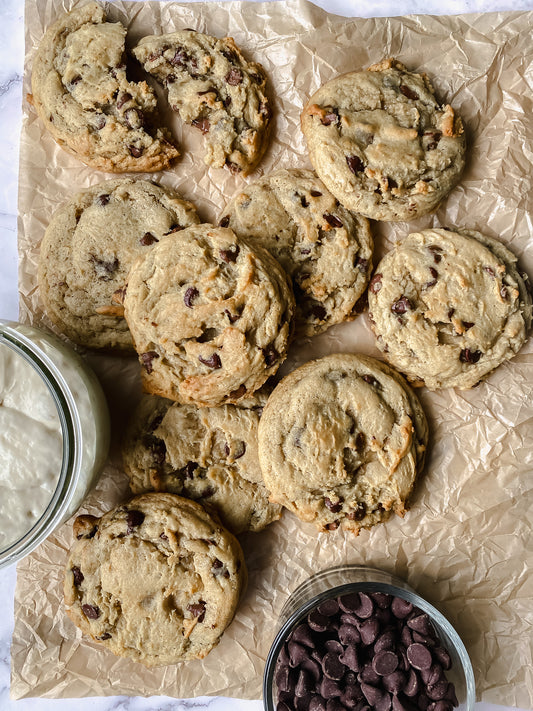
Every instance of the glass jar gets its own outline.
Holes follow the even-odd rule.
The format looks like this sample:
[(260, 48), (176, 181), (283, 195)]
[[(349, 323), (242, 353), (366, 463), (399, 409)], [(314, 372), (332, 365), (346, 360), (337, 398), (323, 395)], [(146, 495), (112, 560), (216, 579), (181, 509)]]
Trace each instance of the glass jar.
[(416, 593), (409, 585), (399, 578), (382, 570), (360, 565), (343, 565), (324, 570), (312, 576), (303, 583), (292, 593), (282, 609), (279, 620), (279, 628), (267, 658), (263, 682), (263, 697), (265, 711), (276, 711), (277, 691), (275, 680), (275, 673), (277, 661), (284, 644), (297, 626), (303, 622), (308, 614), (326, 600), (353, 593), (369, 593), (378, 592), (401, 598), (411, 603), (428, 615), (441, 645), (448, 651), (452, 661), (452, 666), (446, 673), (448, 680), (454, 684), (460, 711), (473, 711), (475, 700), (475, 682), (471, 663), (468, 654), (460, 637), (448, 620), (434, 607)]
[(0, 437), (0, 459), (3, 463), (0, 484), (0, 553), (0, 569), (27, 555), (58, 526), (75, 513), (88, 493), (95, 485), (108, 453), (110, 426), (106, 400), (95, 374), (77, 353), (56, 337), (42, 330), (14, 322), (0, 320), (0, 411), (4, 424)]

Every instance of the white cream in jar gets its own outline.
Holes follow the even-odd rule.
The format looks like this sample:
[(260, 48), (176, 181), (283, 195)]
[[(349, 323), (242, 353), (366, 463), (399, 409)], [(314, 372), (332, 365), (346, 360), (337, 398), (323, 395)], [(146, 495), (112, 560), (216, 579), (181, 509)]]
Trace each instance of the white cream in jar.
[(15, 542), (27, 532), (41, 517), (52, 497), (60, 476), (63, 452), (63, 438), (59, 415), (51, 392), (43, 379), (34, 367), (7, 345), (0, 344), (0, 551)]
[(0, 321), (0, 567), (19, 559), (31, 551), (52, 531), (75, 512), (96, 482), (107, 455), (109, 443), (109, 418), (106, 401), (96, 376), (79, 355), (56, 337), (38, 329), (17, 323)]

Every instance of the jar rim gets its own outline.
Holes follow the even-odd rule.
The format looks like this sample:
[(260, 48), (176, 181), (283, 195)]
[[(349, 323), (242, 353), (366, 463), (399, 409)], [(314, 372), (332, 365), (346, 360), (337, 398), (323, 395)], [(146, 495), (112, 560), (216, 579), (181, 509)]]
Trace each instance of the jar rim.
[[(273, 696), (275, 668), (278, 657), (284, 643), (292, 631), (305, 617), (313, 609), (326, 599), (343, 595), (357, 588), (357, 592), (382, 592), (405, 599), (429, 615), (432, 622), (438, 626), (450, 640), (460, 661), (464, 678), (466, 693), (464, 711), (473, 711), (476, 696), (474, 674), (470, 658), (461, 638), (449, 620), (436, 608), (428, 602), (399, 577), (387, 572), (386, 575), (394, 582), (390, 583), (382, 580), (356, 582), (352, 581), (333, 586), (314, 595), (302, 604), (283, 621), (272, 643), (266, 660), (263, 681), (263, 703), (265, 711), (275, 711)], [(310, 583), (331, 574), (350, 571), (363, 571), (367, 574), (375, 573), (378, 578), (385, 573), (382, 570), (365, 565), (345, 564), (324, 569), (309, 577), (291, 593), (280, 614), (281, 619), (289, 605), (291, 598)]]
[[(55, 489), (45, 509), (35, 523), (18, 539), (0, 550), (0, 569), (15, 562), (35, 549), (53, 530), (67, 508), (73, 496), (76, 485), (76, 474), (79, 470), (80, 458), (80, 448), (77, 443), (81, 440), (81, 424), (78, 411), (71, 391), (59, 369), (47, 354), (29, 338), (17, 329), (18, 323), (0, 319), (0, 344), (9, 348), (33, 367), (46, 385), (56, 407), (61, 428), (63, 446), (61, 468)], [(44, 337), (49, 335), (42, 331)], [(36, 333), (42, 333), (36, 328)]]

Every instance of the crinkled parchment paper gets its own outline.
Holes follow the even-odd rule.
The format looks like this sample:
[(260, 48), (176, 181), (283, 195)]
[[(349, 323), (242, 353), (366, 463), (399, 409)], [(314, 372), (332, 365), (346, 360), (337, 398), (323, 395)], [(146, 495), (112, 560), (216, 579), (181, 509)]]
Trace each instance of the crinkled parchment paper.
[[(431, 445), (426, 469), (416, 489), (410, 513), (355, 537), (338, 532), (323, 535), (288, 514), (261, 533), (242, 537), (250, 575), (248, 591), (221, 643), (205, 660), (153, 670), (116, 657), (83, 638), (64, 613), (61, 597), (62, 568), (72, 539), (69, 523), (18, 566), (13, 647), (12, 695), (16, 698), (31, 696), (66, 697), (119, 694), (220, 695), (259, 699), (264, 662), (276, 627), (277, 616), (290, 591), (313, 572), (336, 563), (362, 562), (396, 572), (447, 615), (464, 639), (474, 665), (479, 698), (491, 702), (531, 708), (533, 704), (532, 644), (533, 556), (531, 533), (533, 473), (533, 344), (531, 340), (514, 360), (503, 365), (483, 384), (470, 391), (419, 392), (431, 425)], [(417, 16), (387, 19), (349, 19), (332, 16), (303, 0), (274, 3), (132, 4), (117, 2), (110, 7), (110, 16), (128, 23), (130, 43), (145, 34), (190, 27), (218, 35), (231, 34), (239, 45), (268, 71), (276, 112), (272, 144), (256, 175), (281, 167), (309, 165), (299, 125), (299, 112), (310, 93), (333, 76), (395, 55), (410, 68), (428, 72), (441, 99), (450, 102), (465, 120), (469, 149), (465, 177), (435, 215), (414, 222), (375, 226), (378, 256), (409, 230), (437, 226), (474, 228), (501, 239), (520, 257), (523, 266), (533, 275), (532, 207), (533, 75), (531, 44), (533, 13), (504, 13), (450, 17)], [(106, 178), (60, 150), (43, 129), (30, 105), (25, 101), (20, 177), (21, 320), (46, 325), (35, 284), (38, 247), (51, 213), (75, 191)], [(173, 169), (155, 177), (196, 202), (205, 221), (217, 218), (225, 201), (245, 180), (204, 166), (201, 134), (164, 113), (183, 147), (183, 156)], [(135, 360), (91, 354), (90, 361), (104, 382), (112, 410), (115, 446), (98, 488), (84, 508), (94, 514), (108, 509), (127, 495), (126, 479), (120, 468), (117, 444), (127, 412), (139, 391)], [(359, 351), (378, 355), (365, 316), (314, 339), (295, 343), (284, 372), (309, 358), (335, 351)], [(29, 88), (32, 56), (43, 31), (65, 7), (59, 0), (26, 0), (26, 92)]]

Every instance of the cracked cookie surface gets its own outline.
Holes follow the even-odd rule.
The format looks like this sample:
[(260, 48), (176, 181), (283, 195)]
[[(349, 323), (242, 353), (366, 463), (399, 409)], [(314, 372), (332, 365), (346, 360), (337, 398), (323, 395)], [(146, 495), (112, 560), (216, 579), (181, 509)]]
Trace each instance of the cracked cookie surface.
[(287, 275), (268, 252), (259, 248), (252, 250), (246, 241), (237, 237), (232, 230), (204, 224), (190, 227), (178, 233), (166, 236), (132, 266), (124, 299), (125, 314), (142, 367), (144, 390), (183, 403), (211, 406), (235, 403), (261, 387), (268, 377), (274, 374), (285, 358), (292, 333), (294, 299)]
[(106, 23), (104, 10), (95, 3), (90, 3), (65, 15), (49, 28), (41, 41), (33, 63), (32, 76), (32, 101), (45, 127), (62, 148), (89, 166), (108, 172), (151, 172), (165, 169), (180, 152), (170, 143), (168, 132), (151, 124), (156, 115), (156, 96), (145, 82), (129, 82), (126, 77), (125, 48), (126, 29), (119, 23)]
[(116, 301), (118, 292), (124, 287), (132, 263), (161, 239), (165, 234), (172, 233), (199, 222), (194, 206), (172, 191), (147, 181), (126, 178), (102, 182), (77, 194), (66, 204), (54, 213), (42, 241), (39, 266), (39, 288), (48, 316), (69, 338), (79, 344), (94, 348), (133, 349), (130, 333), (123, 315), (123, 307)]
[(345, 207), (373, 219), (389, 221), (414, 219), (435, 209), (440, 201), (457, 184), (464, 165), (465, 139), (461, 120), (449, 105), (440, 106), (435, 98), (433, 88), (427, 76), (410, 72), (397, 60), (387, 59), (362, 71), (341, 75), (324, 84), (310, 99), (301, 116), (302, 129), (308, 144), (311, 161), (319, 177)]
[(219, 224), (232, 228), (238, 236), (247, 237), (251, 244), (258, 244), (268, 250), (279, 262), (293, 281), (296, 303), (295, 325), (298, 334), (309, 336), (322, 332), (335, 323), (354, 318), (356, 302), (364, 291), (372, 268), (373, 243), (368, 220), (344, 209), (311, 170), (279, 170), (249, 185), (234, 196), (222, 214)]
[(531, 326), (531, 294), (527, 291), (528, 277), (517, 270), (515, 256), (500, 242), (473, 231), (454, 232), (441, 229), (433, 229), (411, 234), (397, 243), (378, 265), (369, 287), (369, 314), (379, 347), (389, 362), (417, 384), (424, 384), (432, 390), (448, 387), (471, 388), (503, 362), (513, 357), (524, 343)]
[(192, 405), (182, 405), (154, 396), (145, 396), (133, 416), (128, 429), (123, 448), (124, 469), (130, 478), (130, 486), (134, 494), (149, 491), (166, 491), (199, 501), (207, 508), (215, 510), (224, 525), (235, 535), (247, 530), (258, 531), (281, 516), (281, 507), (269, 502), (258, 459), (257, 446), (257, 431), (262, 405), (259, 399), (252, 399), (246, 407), (229, 405), (213, 408), (198, 408)]
[(80, 516), (74, 522), (75, 542), (70, 553), (65, 572), (64, 591), (68, 615), (80, 629), (116, 655), (129, 658), (149, 666), (160, 666), (203, 657), (217, 644), (233, 617), (247, 578), (242, 551), (237, 540), (196, 503), (171, 494), (153, 493), (136, 497), (100, 517)]
[(266, 486), (271, 492), (271, 500), (280, 503), (305, 521), (313, 522), (320, 531), (333, 530), (339, 527), (355, 532), (385, 520), (394, 512), (402, 516), (418, 472), (422, 469), (428, 434), (426, 419), (417, 398), (402, 377), (385, 364), (372, 358), (353, 354), (334, 354), (303, 365), (284, 378), (270, 396), (259, 424), (259, 458)]
[(246, 60), (232, 38), (228, 37), (220, 39), (191, 30), (183, 30), (168, 34), (144, 37), (132, 51), (146, 70), (167, 88), (169, 105), (183, 120), (199, 129), (204, 135), (207, 151), (204, 161), (216, 168), (228, 167), (234, 173), (241, 172), (245, 175), (252, 171), (262, 156), (268, 140), (268, 129), (272, 113), (269, 101), (265, 93), (266, 77), (261, 65)]

